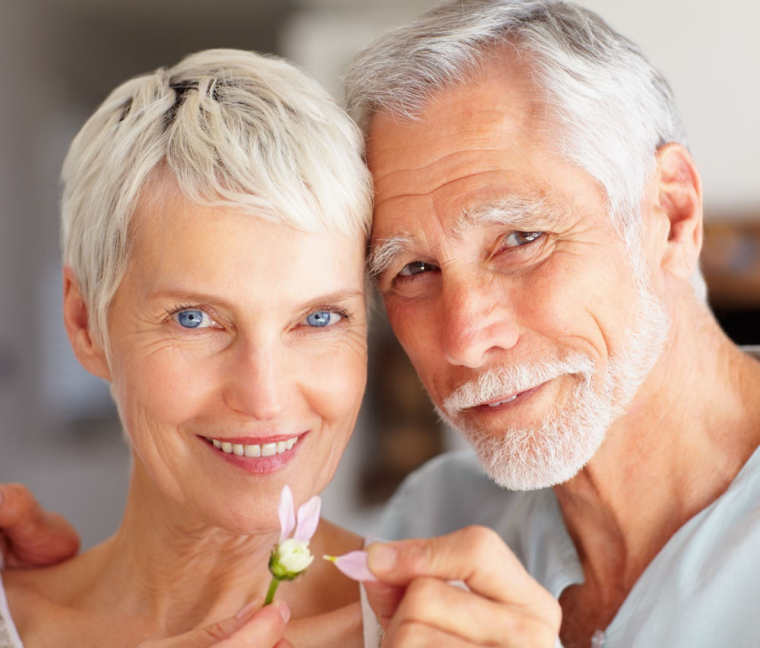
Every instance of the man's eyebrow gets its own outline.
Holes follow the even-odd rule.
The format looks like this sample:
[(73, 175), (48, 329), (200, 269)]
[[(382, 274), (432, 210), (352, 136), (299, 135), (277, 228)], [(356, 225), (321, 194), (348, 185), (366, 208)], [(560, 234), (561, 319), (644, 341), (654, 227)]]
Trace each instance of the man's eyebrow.
[[(519, 230), (532, 231), (539, 228), (549, 227), (557, 223), (561, 216), (558, 210), (539, 197), (509, 196), (464, 209), (452, 228), (454, 235), (461, 238), (465, 236), (468, 230), (479, 225), (497, 224), (509, 226)], [(396, 257), (406, 252), (412, 247), (413, 237), (403, 233), (386, 239), (379, 238), (373, 241), (368, 255), (367, 266), (371, 277), (378, 278), (392, 265)]]
[(411, 245), (411, 237), (404, 235), (398, 235), (393, 237), (385, 239), (378, 239), (372, 243), (368, 256), (367, 263), (368, 271), (371, 277), (377, 278), (385, 272), (397, 256), (408, 250)]
[(501, 224), (527, 231), (556, 223), (559, 217), (556, 209), (546, 203), (543, 199), (536, 197), (509, 196), (472, 207), (464, 209), (462, 214), (454, 226), (453, 231), (461, 237), (468, 229), (478, 225), (489, 224)]

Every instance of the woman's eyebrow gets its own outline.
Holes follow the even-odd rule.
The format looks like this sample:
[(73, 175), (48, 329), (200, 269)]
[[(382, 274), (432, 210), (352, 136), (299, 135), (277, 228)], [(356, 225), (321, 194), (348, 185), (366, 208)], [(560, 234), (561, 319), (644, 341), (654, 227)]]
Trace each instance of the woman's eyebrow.
[(310, 299), (303, 303), (303, 307), (309, 308), (337, 304), (359, 298), (363, 297), (365, 291), (357, 289), (347, 289), (335, 291), (317, 296)]
[[(232, 306), (234, 302), (219, 295), (175, 288), (157, 289), (148, 295), (148, 300), (167, 299), (167, 298), (194, 303), (217, 303), (227, 307)], [(361, 298), (364, 294), (363, 290), (351, 288), (332, 291), (310, 298), (302, 304), (306, 307), (315, 306), (346, 301), (357, 298)]]

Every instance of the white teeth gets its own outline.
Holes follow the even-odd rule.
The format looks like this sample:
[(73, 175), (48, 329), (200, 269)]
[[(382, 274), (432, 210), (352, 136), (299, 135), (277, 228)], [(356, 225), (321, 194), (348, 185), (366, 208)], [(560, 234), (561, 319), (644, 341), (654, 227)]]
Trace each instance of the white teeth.
[(261, 454), (261, 446), (256, 444), (254, 445), (245, 445), (245, 456), (250, 457), (259, 457)]
[(517, 394), (515, 394), (515, 395), (505, 400), (494, 403), (489, 403), (488, 406), (491, 407), (497, 407), (506, 403), (512, 402), (513, 401), (517, 398)]
[(237, 456), (256, 457), (267, 457), (282, 453), (292, 449), (297, 442), (297, 437), (293, 437), (285, 441), (267, 443), (262, 445), (258, 444), (235, 444), (215, 439), (210, 439), (214, 447), (219, 449), (228, 454), (233, 454)]

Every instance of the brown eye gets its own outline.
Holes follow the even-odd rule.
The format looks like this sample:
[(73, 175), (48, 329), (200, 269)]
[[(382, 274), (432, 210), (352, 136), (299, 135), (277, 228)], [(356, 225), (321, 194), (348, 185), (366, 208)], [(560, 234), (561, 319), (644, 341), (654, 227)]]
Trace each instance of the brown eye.
[(505, 236), (503, 240), (504, 244), (504, 247), (511, 248), (520, 247), (533, 242), (543, 236), (545, 232), (528, 232), (514, 231)]
[(422, 261), (414, 261), (404, 266), (397, 276), (403, 277), (409, 277), (436, 270), (436, 266)]

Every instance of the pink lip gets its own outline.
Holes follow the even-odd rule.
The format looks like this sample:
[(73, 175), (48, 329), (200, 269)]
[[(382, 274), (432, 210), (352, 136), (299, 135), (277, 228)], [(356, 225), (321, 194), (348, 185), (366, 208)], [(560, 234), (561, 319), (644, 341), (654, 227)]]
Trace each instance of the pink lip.
[[(518, 393), (493, 399), (485, 403), (476, 406), (469, 409), (478, 411), (495, 412), (503, 411), (505, 409), (516, 405), (522, 402), (544, 386), (547, 383), (542, 383), (534, 387)], [(498, 403), (513, 398), (514, 396), (514, 399), (494, 407), (489, 404), (493, 403)]]
[(269, 443), (289, 440), (294, 437), (298, 437), (299, 438), (306, 433), (299, 433), (301, 434), (275, 435), (263, 437), (233, 437), (211, 436), (203, 436), (197, 435), (202, 439), (206, 440), (215, 439), (224, 442), (247, 445), (260, 444), (258, 445)]
[[(249, 457), (226, 453), (214, 446), (208, 438), (198, 437), (216, 456), (239, 468), (250, 474), (257, 474), (261, 475), (270, 474), (282, 469), (296, 456), (303, 439), (309, 432), (299, 435), (296, 444), (289, 450), (267, 457)], [(240, 443), (244, 445), (258, 444), (275, 442), (279, 440), (285, 440), (293, 437), (293, 435), (285, 436), (281, 435), (264, 438), (239, 437), (222, 440), (231, 443)]]

